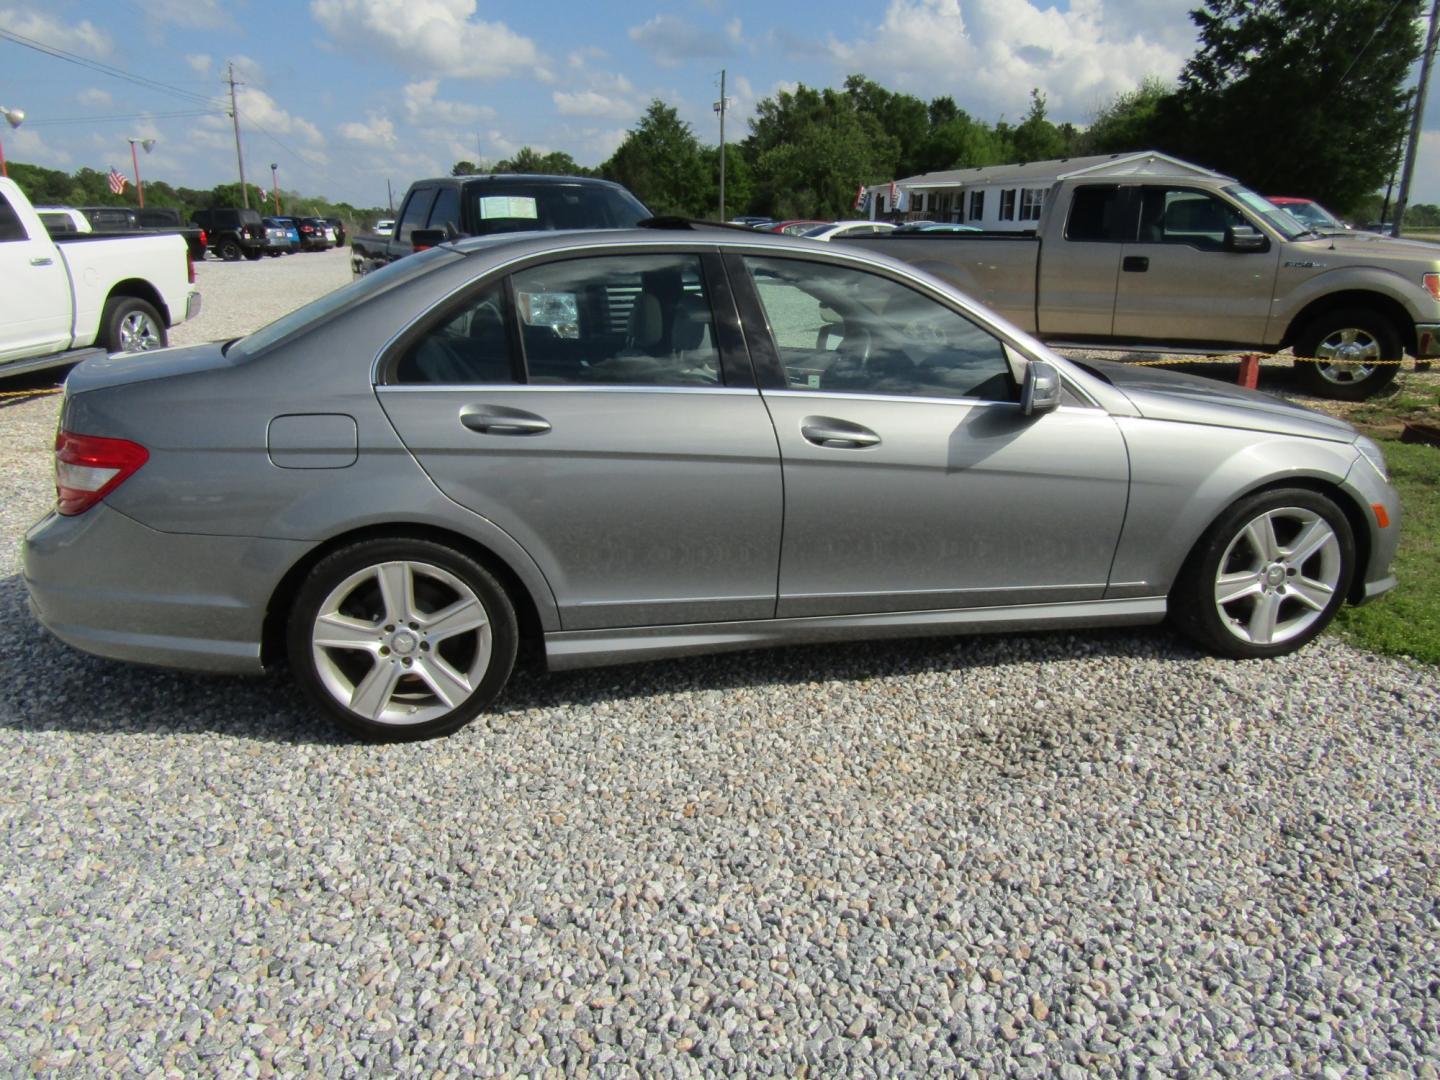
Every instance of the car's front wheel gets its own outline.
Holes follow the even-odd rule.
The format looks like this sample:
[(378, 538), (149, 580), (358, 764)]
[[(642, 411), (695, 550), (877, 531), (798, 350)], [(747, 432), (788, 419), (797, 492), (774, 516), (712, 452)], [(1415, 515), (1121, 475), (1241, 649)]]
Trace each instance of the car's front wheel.
[(1370, 310), (1359, 308), (1323, 313), (1307, 327), (1295, 344), (1294, 351), (1299, 369), (1299, 381), (1307, 391), (1317, 396), (1342, 400), (1365, 400), (1395, 379), (1404, 352), (1400, 338), (1388, 320)]
[(1221, 654), (1239, 658), (1273, 657), (1293, 652), (1322, 632), (1335, 616), (1349, 590), (1357, 562), (1353, 531), (1343, 511), (1329, 497), (1310, 489), (1288, 488), (1260, 492), (1235, 503), (1217, 520), (1192, 553), (1170, 597), (1170, 614), (1179, 627), (1202, 645)]
[(429, 540), (385, 539), (361, 542), (332, 553), (315, 565), (295, 600), (288, 625), (288, 653), (293, 672), (305, 691), (320, 707), (362, 738), (389, 741), (415, 740), (447, 734), (467, 724), (500, 694), (514, 666), (518, 634), (514, 609), (504, 589), (486, 569), (465, 554)]

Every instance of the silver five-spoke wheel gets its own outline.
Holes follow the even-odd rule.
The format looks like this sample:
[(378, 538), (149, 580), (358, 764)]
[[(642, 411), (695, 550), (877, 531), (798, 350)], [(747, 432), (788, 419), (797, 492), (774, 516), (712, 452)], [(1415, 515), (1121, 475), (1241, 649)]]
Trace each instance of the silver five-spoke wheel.
[(1342, 386), (1361, 382), (1374, 374), (1382, 357), (1381, 344), (1371, 333), (1361, 328), (1351, 327), (1336, 330), (1324, 338), (1314, 350), (1316, 371), (1327, 382)]
[(1265, 511), (1246, 523), (1230, 542), (1221, 559), (1214, 586), (1214, 601), (1224, 626), (1243, 641), (1259, 645), (1279, 644), (1302, 634), (1327, 613), (1343, 572), (1340, 542), (1332, 526), (1316, 512), (1300, 507), (1287, 506)]
[(514, 610), (503, 588), (487, 570), (465, 554), (429, 540), (382, 539), (363, 542), (340, 550), (320, 561), (310, 573), (291, 611), (288, 649), (293, 670), (310, 695), (348, 727), (367, 738), (411, 739), (446, 733), (464, 725), (500, 693), (513, 665), (518, 640)]
[(119, 328), (120, 351), (128, 353), (146, 351), (163, 347), (164, 343), (160, 328), (150, 314), (144, 311), (136, 310), (128, 313), (121, 320)]

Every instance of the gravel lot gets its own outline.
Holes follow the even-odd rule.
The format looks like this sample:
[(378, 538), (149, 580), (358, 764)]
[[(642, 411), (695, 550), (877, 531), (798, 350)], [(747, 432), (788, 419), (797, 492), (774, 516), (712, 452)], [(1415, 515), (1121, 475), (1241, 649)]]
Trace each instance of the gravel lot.
[[(1164, 632), (1030, 635), (788, 650), (547, 676), (523, 672), (492, 716), (439, 743), (374, 748), (346, 742), (309, 715), (285, 681), (206, 678), (122, 666), (74, 653), (39, 632), (25, 611), (15, 545), (52, 499), (49, 450), (58, 398), (6, 405), (0, 568), (0, 800), (0, 1073), (110, 1075), (751, 1075), (1282, 1076), (1437, 1076), (1440, 1030), (1440, 673), (1324, 640), (1283, 661), (1238, 663), (1204, 658)], [(206, 314), (175, 341), (234, 335), (348, 278), (343, 252), (200, 268)]]

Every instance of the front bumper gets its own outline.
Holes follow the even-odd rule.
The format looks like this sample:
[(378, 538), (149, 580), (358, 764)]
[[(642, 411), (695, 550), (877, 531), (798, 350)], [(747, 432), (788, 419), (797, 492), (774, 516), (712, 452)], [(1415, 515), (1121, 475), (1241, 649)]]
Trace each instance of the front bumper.
[(70, 646), (108, 658), (208, 672), (251, 673), (262, 671), (261, 642), (266, 609), (282, 576), (312, 547), (306, 542), (158, 532), (103, 504), (73, 518), (50, 513), (28, 531), (23, 544), (23, 573), (32, 612), (45, 628)]
[(1416, 324), (1416, 337), (1417, 343), (1416, 358), (1421, 360), (1428, 359), (1440, 358), (1440, 324)]
[[(1364, 457), (1357, 453), (1357, 459), (1342, 485), (1360, 506), (1366, 523), (1369, 556), (1364, 566), (1359, 567), (1349, 598), (1352, 603), (1363, 604), (1393, 589), (1398, 584), (1391, 567), (1400, 539), (1402, 512), (1398, 494), (1393, 486), (1379, 475)], [(1382, 528), (1376, 507), (1382, 511), (1387, 524)]]

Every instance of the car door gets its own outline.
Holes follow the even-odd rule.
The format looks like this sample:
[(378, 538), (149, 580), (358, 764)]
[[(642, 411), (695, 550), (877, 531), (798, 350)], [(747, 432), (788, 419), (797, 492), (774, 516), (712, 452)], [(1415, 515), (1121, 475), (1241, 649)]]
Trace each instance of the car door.
[(764, 398), (778, 435), (785, 487), (785, 511), (777, 613), (781, 618), (1091, 600), (1102, 598), (1126, 505), (1129, 465), (1121, 433), (1107, 413), (1077, 400), (1045, 415), (1022, 416), (1013, 353), (996, 332), (915, 285), (866, 269), (810, 259), (753, 255), (726, 260), (743, 310)]
[(1216, 193), (1180, 184), (1145, 184), (1141, 190), (1142, 201), (1137, 239), (1123, 246), (1112, 333), (1121, 339), (1247, 345), (1264, 342), (1279, 259), (1279, 245), (1269, 244), (1260, 251), (1228, 251), (1224, 245), (1227, 227), (1252, 224), (1238, 209)]
[(1112, 183), (1081, 184), (1072, 189), (1069, 207), (1054, 209), (1065, 214), (1064, 230), (1058, 236), (1053, 229), (1041, 245), (1037, 275), (1037, 322), (1040, 332), (1048, 338), (1106, 337), (1111, 336), (1123, 245), (1135, 237), (1136, 188)]
[(43, 355), (68, 348), (72, 341), (73, 303), (68, 275), (53, 242), (42, 228), (37, 228), (38, 235), (32, 238), (4, 192), (0, 190), (0, 280), (5, 284), (0, 290), (0, 360)]
[(751, 374), (718, 258), (689, 251), (643, 251), (544, 261), (471, 289), (424, 320), (399, 343), (381, 368), (379, 398), (401, 437), (445, 494), (500, 526), (527, 550), (546, 574), (567, 630), (771, 618), (774, 614), (783, 493), (775, 435)]

